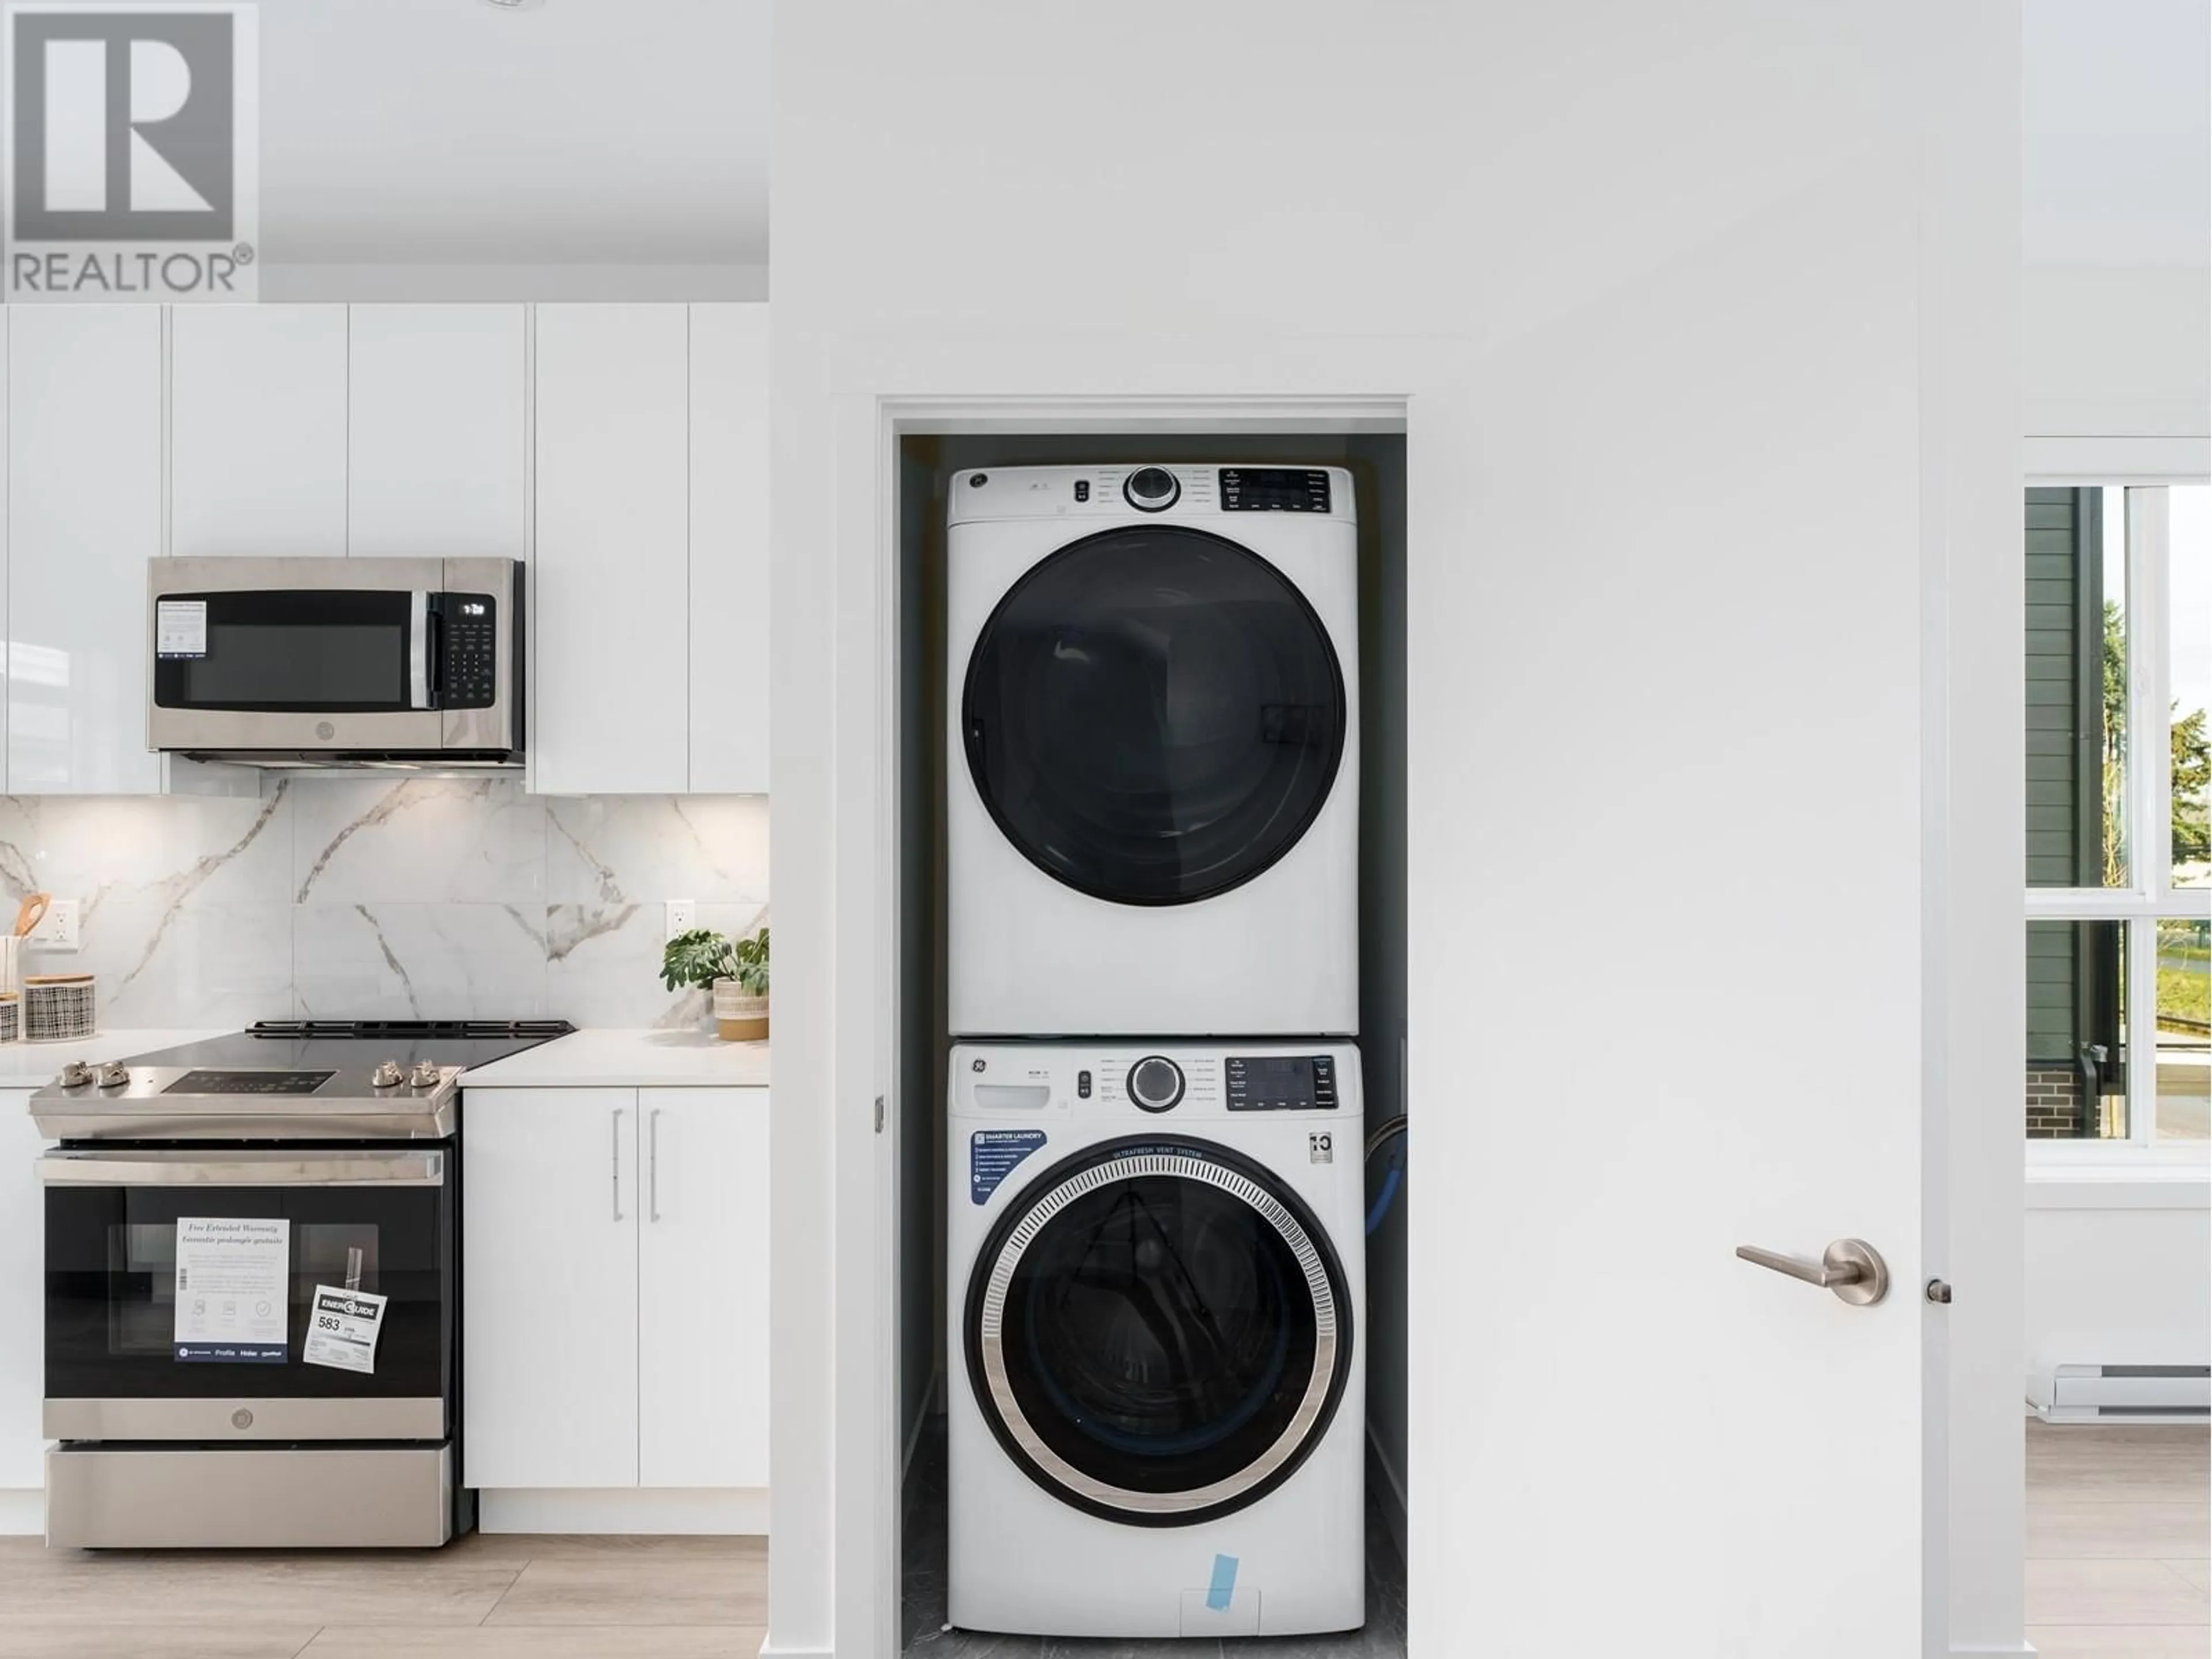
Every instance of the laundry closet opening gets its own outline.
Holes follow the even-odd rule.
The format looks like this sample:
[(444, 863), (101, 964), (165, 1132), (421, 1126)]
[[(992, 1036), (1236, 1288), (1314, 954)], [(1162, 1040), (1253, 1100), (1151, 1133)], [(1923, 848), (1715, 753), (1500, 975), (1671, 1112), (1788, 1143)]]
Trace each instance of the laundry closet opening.
[(900, 582), (898, 1313), (902, 1641), (908, 1654), (1054, 1654), (1054, 1638), (1113, 1638), (1115, 1652), (1216, 1655), (1224, 1638), (1295, 1636), (1301, 1656), (1404, 1653), (1407, 1207), (1413, 1200), (1406, 1091), (1406, 445), (1403, 432), (1079, 432), (904, 433), (898, 440)]

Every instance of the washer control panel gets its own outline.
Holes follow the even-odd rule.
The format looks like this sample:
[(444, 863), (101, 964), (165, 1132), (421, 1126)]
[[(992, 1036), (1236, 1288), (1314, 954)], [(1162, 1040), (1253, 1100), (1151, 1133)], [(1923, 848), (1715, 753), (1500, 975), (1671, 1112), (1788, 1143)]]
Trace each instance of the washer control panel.
[(1232, 1111), (1335, 1109), (1338, 1103), (1334, 1060), (1330, 1056), (1231, 1056), (1224, 1060), (1227, 1108)]

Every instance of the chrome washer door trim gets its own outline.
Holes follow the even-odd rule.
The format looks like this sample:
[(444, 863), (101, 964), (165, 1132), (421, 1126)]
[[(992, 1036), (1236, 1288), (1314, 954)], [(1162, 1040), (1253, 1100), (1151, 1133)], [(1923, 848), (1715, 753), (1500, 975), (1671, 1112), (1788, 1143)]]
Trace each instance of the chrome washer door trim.
[[(1091, 1165), (1054, 1186), (1028, 1209), (991, 1261), (976, 1324), (977, 1349), (993, 1405), (1006, 1429), (1034, 1464), (1069, 1491), (1102, 1507), (1139, 1517), (1173, 1517), (1234, 1504), (1266, 1482), (1305, 1448), (1335, 1390), (1340, 1319), (1336, 1294), (1322, 1255), (1298, 1218), (1268, 1191), (1244, 1173), (1193, 1152), (1140, 1151)], [(1215, 1187), (1241, 1200), (1273, 1227), (1292, 1253), (1307, 1283), (1316, 1323), (1316, 1348), (1306, 1389), (1285, 1430), (1259, 1456), (1234, 1475), (1198, 1488), (1162, 1492), (1141, 1492), (1101, 1481), (1069, 1464), (1043, 1440), (1022, 1411), (1006, 1370), (1002, 1320), (1008, 1289), (1024, 1255), (1054, 1218), (1073, 1200), (1109, 1183), (1147, 1176), (1192, 1180)]]

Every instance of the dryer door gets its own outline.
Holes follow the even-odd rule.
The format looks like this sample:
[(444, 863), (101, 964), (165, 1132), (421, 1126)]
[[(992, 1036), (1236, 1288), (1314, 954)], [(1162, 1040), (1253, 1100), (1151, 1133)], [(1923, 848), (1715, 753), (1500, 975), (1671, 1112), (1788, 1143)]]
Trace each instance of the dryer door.
[(1103, 1144), (1067, 1159), (1024, 1190), (987, 1239), (970, 1281), (964, 1322), (966, 1358), (978, 1407), (1006, 1452), (1042, 1488), (1084, 1511), (1136, 1525), (1182, 1525), (1213, 1519), (1253, 1504), (1287, 1480), (1327, 1431), (1346, 1385), (1352, 1355), (1351, 1303), (1334, 1249), (1305, 1205), (1262, 1167), (1216, 1144), (1179, 1137), (1134, 1137)]
[(1347, 704), (1340, 661), (1324, 626), (1298, 589), (1270, 563), (1232, 541), (1196, 529), (1165, 525), (1115, 528), (1069, 544), (1029, 570), (984, 623), (970, 659), (963, 696), (963, 742), (975, 788), (1003, 833), (1031, 862), (1070, 886), (1106, 901), (1151, 906), (1190, 902), (1218, 895), (1264, 872), (1297, 842), (1326, 800), (1345, 747)]

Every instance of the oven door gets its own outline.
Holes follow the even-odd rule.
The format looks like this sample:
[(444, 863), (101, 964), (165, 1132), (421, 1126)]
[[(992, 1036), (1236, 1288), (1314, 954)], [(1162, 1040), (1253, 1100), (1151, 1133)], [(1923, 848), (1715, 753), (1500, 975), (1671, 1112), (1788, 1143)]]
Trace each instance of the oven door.
[(435, 598), (443, 582), (443, 563), (434, 560), (376, 559), (200, 558), (153, 561), (149, 586), (151, 660), (149, 744), (163, 750), (435, 750), (443, 740), (436, 684), (440, 658)]
[[(49, 1152), (38, 1164), (45, 1196), (45, 1433), (61, 1441), (443, 1440), (451, 1433), (457, 1365), (456, 1194), (445, 1149), (213, 1150), (105, 1148)], [(306, 1360), (316, 1286), (356, 1289), (387, 1298), (367, 1370)], [(230, 1241), (249, 1237), (254, 1242), (240, 1255)]]

